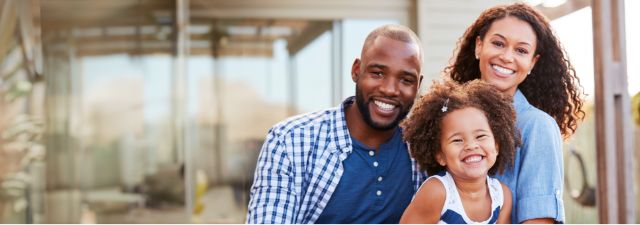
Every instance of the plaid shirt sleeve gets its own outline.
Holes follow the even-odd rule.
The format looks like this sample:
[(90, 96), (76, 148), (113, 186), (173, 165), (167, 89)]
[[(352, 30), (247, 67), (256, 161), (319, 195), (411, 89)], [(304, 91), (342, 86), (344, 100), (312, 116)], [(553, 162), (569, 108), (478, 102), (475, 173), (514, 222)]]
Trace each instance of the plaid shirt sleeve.
[(267, 136), (265, 143), (263, 144), (256, 168), (254, 182), (251, 189), (249, 206), (248, 207), (247, 223), (256, 224), (271, 224), (275, 223), (286, 224), (291, 224), (296, 223), (298, 198), (297, 194), (294, 188), (294, 173), (292, 163), (287, 153), (287, 146), (291, 147), (291, 143), (287, 143), (286, 135), (278, 135), (276, 129), (272, 129)]

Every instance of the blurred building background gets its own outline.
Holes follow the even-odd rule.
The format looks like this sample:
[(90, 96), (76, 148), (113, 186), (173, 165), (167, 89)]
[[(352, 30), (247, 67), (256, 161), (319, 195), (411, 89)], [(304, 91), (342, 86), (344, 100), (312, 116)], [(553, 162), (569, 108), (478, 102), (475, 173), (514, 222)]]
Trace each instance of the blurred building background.
[[(416, 31), (423, 41), (425, 53), (423, 89), (439, 77), (452, 55), (458, 39), (483, 9), (514, 0), (464, 0), (448, 1), (426, 0), (235, 0), (0, 0), (0, 223), (243, 223), (257, 156), (268, 129), (286, 117), (338, 105), (345, 97), (353, 95), (355, 87), (349, 76), (351, 63), (359, 56), (364, 38), (374, 27), (391, 23), (407, 25)], [(637, 116), (640, 86), (639, 50), (640, 28), (629, 26), (640, 8), (640, 1), (604, 1), (572, 0), (528, 1), (547, 14), (577, 70), (587, 95), (586, 116), (576, 135), (567, 141), (565, 148), (565, 204), (568, 223), (639, 222), (634, 216), (639, 198), (618, 200), (638, 191), (639, 118), (631, 119), (629, 96), (636, 96), (636, 104), (631, 106)], [(623, 36), (607, 35), (621, 51), (621, 65), (609, 71), (608, 53), (598, 52), (603, 27), (619, 27)], [(597, 113), (597, 103), (612, 90), (624, 103), (615, 102), (614, 107), (625, 109), (613, 119)], [(604, 140), (608, 137), (624, 137), (606, 125), (612, 119), (636, 137), (619, 142), (636, 144), (618, 146), (611, 150)], [(612, 86), (598, 78), (607, 77), (612, 70), (626, 78)], [(618, 171), (617, 181), (606, 180), (614, 171)], [(600, 18), (609, 11), (622, 17)], [(608, 160), (607, 151), (618, 159)]]

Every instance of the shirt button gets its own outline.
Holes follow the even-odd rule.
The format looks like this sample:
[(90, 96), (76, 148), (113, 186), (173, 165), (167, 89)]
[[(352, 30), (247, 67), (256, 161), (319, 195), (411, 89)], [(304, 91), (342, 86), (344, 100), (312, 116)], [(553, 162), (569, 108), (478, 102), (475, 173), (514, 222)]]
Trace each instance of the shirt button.
[(378, 182), (381, 182), (383, 179), (382, 175), (381, 177), (380, 175), (377, 179)]
[(379, 196), (383, 195), (382, 194), (382, 192), (383, 191), (380, 190), (376, 191), (376, 195)]
[(369, 155), (372, 156), (376, 155), (375, 154), (375, 152), (373, 151), (369, 151)]
[(374, 168), (375, 167), (379, 167), (377, 166), (379, 165), (377, 161), (373, 163)]

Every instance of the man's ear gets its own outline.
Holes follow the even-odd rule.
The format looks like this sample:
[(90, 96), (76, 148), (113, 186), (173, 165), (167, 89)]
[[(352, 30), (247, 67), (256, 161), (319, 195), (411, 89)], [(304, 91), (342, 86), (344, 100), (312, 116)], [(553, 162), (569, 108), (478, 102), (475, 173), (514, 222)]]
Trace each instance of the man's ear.
[(351, 72), (352, 80), (355, 82), (357, 82), (359, 76), (359, 72), (361, 64), (361, 63), (360, 59), (356, 58), (353, 63), (352, 65)]

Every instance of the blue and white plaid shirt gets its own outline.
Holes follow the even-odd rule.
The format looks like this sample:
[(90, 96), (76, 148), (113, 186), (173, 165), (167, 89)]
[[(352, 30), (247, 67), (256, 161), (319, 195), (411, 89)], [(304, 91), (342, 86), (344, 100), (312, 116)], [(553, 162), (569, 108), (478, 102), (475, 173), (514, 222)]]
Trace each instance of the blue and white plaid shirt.
[[(272, 127), (261, 150), (250, 195), (250, 200), (248, 208), (247, 223), (281, 223), (291, 224), (314, 223), (321, 214), (331, 197), (339, 182), (344, 170), (342, 163), (352, 151), (352, 145), (345, 117), (345, 106), (354, 103), (354, 97), (349, 97), (339, 107), (292, 117)], [(411, 159), (413, 172), (414, 190), (418, 189), (426, 176), (419, 171), (416, 161)]]

